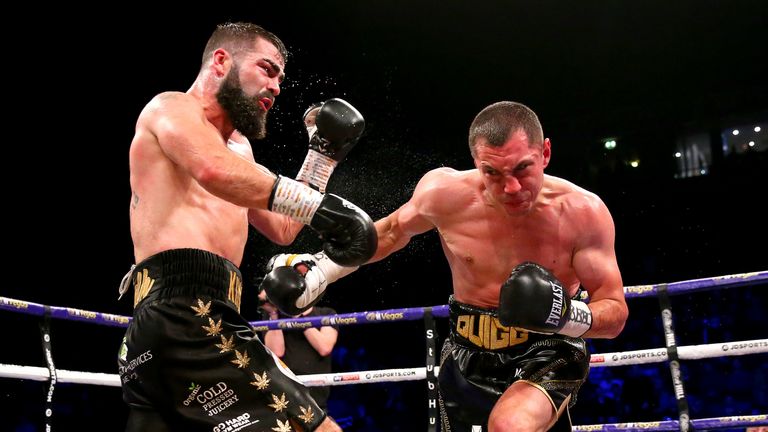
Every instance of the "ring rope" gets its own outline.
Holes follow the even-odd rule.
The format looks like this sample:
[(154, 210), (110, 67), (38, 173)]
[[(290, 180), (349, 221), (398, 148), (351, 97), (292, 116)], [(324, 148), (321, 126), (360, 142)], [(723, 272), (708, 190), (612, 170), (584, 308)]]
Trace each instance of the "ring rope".
[[(318, 386), (328, 386), (370, 383), (426, 380), (426, 367), (390, 369), (321, 374), (300, 375), (296, 377), (305, 385), (309, 387)], [(86, 372), (57, 369), (57, 379), (59, 383), (85, 384), (116, 387), (121, 387), (120, 377), (116, 374)], [(48, 368), (41, 367), (0, 364), (0, 377), (6, 378), (25, 379), (44, 382), (50, 379)], [(435, 366), (435, 373), (439, 372), (439, 366)]]
[[(326, 374), (300, 375), (299, 379), (307, 386), (355, 384), (359, 383), (420, 380), (426, 379), (426, 367), (391, 369), (345, 372)], [(742, 341), (678, 347), (679, 357), (687, 360), (768, 353), (768, 338)], [(666, 361), (666, 348), (656, 348), (652, 349), (596, 354), (591, 355), (590, 367), (608, 367), (654, 363)], [(91, 384), (109, 386), (120, 386), (119, 376), (115, 374), (85, 372), (56, 369), (57, 381), (64, 383)], [(0, 364), (0, 377), (47, 381), (50, 377), (48, 368), (38, 367)], [(435, 375), (439, 370), (439, 366), (435, 366)]]
[[(418, 320), (423, 318), (425, 307), (413, 308), (395, 309), (372, 312), (359, 312), (335, 315), (331, 317), (308, 317), (273, 321), (255, 321), (251, 322), (257, 331), (272, 329), (287, 329), (291, 326), (306, 326), (309, 321), (314, 328), (326, 325), (344, 325), (400, 321)], [(669, 294), (675, 295), (712, 289), (753, 285), (768, 281), (768, 270), (674, 282), (665, 284), (626, 286), (624, 290), (626, 298), (650, 297), (658, 294), (660, 288), (666, 284)], [(130, 317), (66, 307), (50, 306), (52, 318), (87, 322), (116, 327), (127, 327), (132, 317)], [(44, 316), (46, 305), (0, 296), (0, 310), (4, 310), (32, 315)], [(448, 317), (448, 305), (430, 307), (435, 317)]]
[[(589, 366), (612, 366), (669, 361), (672, 367), (680, 360), (739, 355), (768, 352), (768, 339), (679, 347), (675, 344), (669, 295), (720, 288), (752, 285), (768, 280), (768, 271), (753, 272), (653, 285), (628, 286), (624, 288), (626, 298), (658, 296), (665, 325), (665, 348), (593, 355)], [(256, 331), (264, 331), (270, 329), (298, 329), (331, 325), (338, 325), (415, 320), (430, 316), (448, 317), (448, 305), (401, 309), (271, 321), (256, 321), (251, 323)], [(684, 391), (677, 392), (679, 382), (674, 382), (679, 407), (680, 421), (669, 421), (576, 426), (574, 430), (678, 430), (685, 432), (690, 428), (728, 428), (742, 426), (741, 421), (747, 426), (768, 425), (767, 415), (725, 417), (708, 419), (689, 420), (686, 403), (680, 404), (680, 393), (685, 403)], [(43, 305), (4, 297), (0, 297), (0, 309), (53, 318), (90, 322), (109, 326), (126, 327), (130, 323), (131, 317), (75, 309)], [(436, 373), (437, 366), (429, 365), (424, 368), (398, 369), (352, 372), (336, 374), (305, 375), (299, 378), (307, 385), (336, 385), (367, 382), (398, 381), (426, 379)], [(52, 373), (51, 369), (0, 364), (0, 377), (25, 378), (41, 381), (51, 381), (52, 385), (57, 381), (88, 384), (121, 386), (118, 375), (59, 370)], [(675, 369), (671, 368), (674, 381)]]
[[(406, 369), (392, 369), (346, 373), (305, 375), (297, 376), (306, 386), (334, 385), (420, 380), (426, 379), (426, 367)], [(638, 431), (670, 431), (679, 430), (679, 421), (673, 420), (668, 421), (581, 425), (572, 426), (574, 431), (589, 432), (606, 431), (604, 432), (623, 431), (629, 432)], [(768, 414), (757, 415), (694, 419), (690, 421), (693, 427), (699, 430), (761, 426), (768, 425)], [(112, 374), (81, 372), (58, 369), (56, 374), (60, 382), (120, 387), (120, 380), (118, 375)], [(49, 380), (48, 369), (41, 367), (21, 366), (4, 364), (0, 364), (0, 376), (9, 378), (28, 379), (38, 381), (45, 381)], [(439, 366), (435, 366), (435, 373), (439, 371)]]
[(649, 297), (657, 294), (665, 285), (669, 295), (676, 295), (695, 292), (704, 291), (716, 288), (727, 288), (753, 285), (768, 281), (768, 271), (753, 272), (711, 277), (689, 280), (667, 283), (663, 283), (648, 285), (641, 285), (624, 287), (625, 297), (630, 298)]
[[(573, 426), (574, 431), (592, 432), (601, 431), (610, 432), (617, 431), (636, 432), (659, 431), (676, 431), (680, 430), (679, 420), (667, 420), (666, 421), (622, 423), (604, 424)], [(763, 414), (759, 415), (735, 416), (698, 419), (689, 420), (695, 430), (705, 430), (761, 426), (768, 425), (768, 414)]]

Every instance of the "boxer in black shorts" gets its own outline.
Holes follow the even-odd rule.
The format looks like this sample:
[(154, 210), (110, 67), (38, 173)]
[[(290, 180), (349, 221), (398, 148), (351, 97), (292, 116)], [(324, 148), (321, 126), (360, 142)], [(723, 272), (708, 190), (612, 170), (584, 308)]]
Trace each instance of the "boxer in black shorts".
[[(378, 242), (372, 219), (362, 210), (339, 196), (323, 193), (330, 174), (360, 138), (364, 128), (363, 116), (348, 102), (334, 98), (313, 106), (303, 114), (310, 142), (306, 158), (296, 180), (275, 174), (255, 161), (251, 142), (265, 138), (267, 115), (281, 89), (288, 54), (284, 44), (274, 34), (251, 22), (219, 24), (207, 40), (197, 78), (186, 92), (166, 91), (151, 99), (139, 115), (129, 153), (131, 196), (129, 210), (134, 259), (138, 266), (119, 288), (123, 294), (131, 284), (135, 289), (135, 316), (127, 334), (120, 366), (124, 395), (131, 408), (127, 430), (204, 430), (216, 432), (297, 431), (339, 432), (341, 428), (312, 402), (304, 388), (280, 371), (279, 364), (255, 337), (244, 318), (238, 312), (242, 283), (237, 267), (241, 265), (250, 225), (274, 244), (290, 244), (306, 225), (318, 234), (329, 259), (341, 265), (356, 266), (371, 258)], [(293, 151), (285, 142), (280, 148)]]
[[(375, 223), (379, 246), (369, 263), (381, 260), (406, 246), (414, 236), (436, 229), (451, 275), (454, 303), (452, 307), (454, 334), (447, 344), (438, 389), (445, 392), (443, 403), (452, 431), (491, 432), (525, 431), (536, 432), (568, 428), (566, 407), (573, 402), (577, 389), (587, 375), (588, 358), (582, 338), (614, 338), (622, 331), (628, 315), (621, 275), (614, 250), (615, 232), (612, 216), (600, 197), (566, 180), (543, 173), (552, 155), (552, 143), (544, 135), (538, 116), (529, 107), (514, 101), (497, 101), (477, 114), (469, 128), (468, 142), (475, 169), (459, 170), (441, 166), (424, 174), (407, 202)], [(350, 273), (349, 268), (332, 265), (322, 254), (283, 254), (270, 261), (264, 289), (270, 298), (281, 299), (291, 311), (311, 303), (336, 279)], [(422, 266), (425, 277), (440, 279), (442, 270), (425, 259)], [(583, 288), (589, 295), (589, 304), (572, 298)]]
[(131, 274), (136, 304), (132, 322), (127, 331), (123, 348), (120, 352), (119, 367), (124, 396), (132, 411), (127, 431), (202, 430), (215, 431), (254, 430), (268, 430), (290, 424), (303, 430), (314, 430), (326, 416), (309, 395), (308, 389), (297, 381), (261, 343), (246, 320), (238, 313), (242, 286), (240, 272), (233, 263), (212, 253), (194, 249), (178, 249), (161, 252), (148, 258), (137, 265)]
[(547, 335), (529, 332), (525, 330), (501, 325), (496, 310), (480, 308), (458, 302), (451, 297), (450, 304), (450, 336), (443, 345), (439, 375), (440, 405), (443, 432), (458, 431), (471, 431), (473, 426), (481, 425), (486, 431), (489, 413), (504, 391), (514, 382), (523, 382), (539, 389), (547, 395), (556, 413), (562, 413), (549, 431), (571, 431), (571, 423), (567, 408), (575, 403), (578, 390), (587, 377), (589, 369), (589, 356), (584, 339), (558, 335)]

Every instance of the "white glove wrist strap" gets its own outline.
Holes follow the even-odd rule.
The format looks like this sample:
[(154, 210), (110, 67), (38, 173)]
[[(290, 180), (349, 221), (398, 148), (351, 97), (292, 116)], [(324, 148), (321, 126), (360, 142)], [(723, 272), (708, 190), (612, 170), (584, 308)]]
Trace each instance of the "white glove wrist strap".
[(323, 198), (323, 194), (301, 183), (289, 178), (280, 176), (278, 178), (272, 201), (271, 211), (289, 216), (291, 218), (305, 224), (309, 224), (313, 217)]
[(590, 329), (592, 324), (592, 315), (591, 311), (586, 303), (575, 300), (571, 300), (570, 305), (569, 316), (564, 326), (558, 333), (568, 336), (575, 337), (580, 337)]
[(307, 154), (297, 177), (298, 181), (305, 181), (318, 188), (320, 192), (324, 193), (328, 182), (338, 162), (335, 160), (314, 150), (310, 149)]

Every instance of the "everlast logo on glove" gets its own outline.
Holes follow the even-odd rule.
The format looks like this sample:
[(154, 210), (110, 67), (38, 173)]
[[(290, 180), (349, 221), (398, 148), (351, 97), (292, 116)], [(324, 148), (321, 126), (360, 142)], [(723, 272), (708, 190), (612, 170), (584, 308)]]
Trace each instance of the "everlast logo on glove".
[(591, 328), (591, 311), (586, 303), (567, 297), (562, 284), (555, 276), (542, 266), (529, 262), (516, 266), (509, 277), (502, 285), (500, 290), (498, 315), (502, 325), (523, 328), (531, 332), (547, 334), (557, 333), (573, 337), (580, 337)]
[(555, 283), (551, 281), (549, 281), (552, 291), (552, 303), (550, 313), (546, 323), (554, 326), (558, 328), (561, 327), (560, 321), (563, 316), (563, 291), (562, 287)]

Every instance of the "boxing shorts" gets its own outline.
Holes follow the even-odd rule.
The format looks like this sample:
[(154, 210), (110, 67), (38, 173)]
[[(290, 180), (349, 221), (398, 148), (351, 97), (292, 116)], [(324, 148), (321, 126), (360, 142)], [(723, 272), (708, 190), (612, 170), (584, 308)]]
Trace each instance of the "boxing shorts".
[(554, 431), (571, 431), (571, 424), (568, 408), (575, 403), (578, 390), (587, 377), (589, 369), (589, 354), (583, 339), (554, 334), (550, 335), (531, 333), (523, 329), (502, 326), (498, 321), (496, 310), (480, 308), (455, 301), (451, 295), (450, 302), (450, 336), (443, 345), (438, 380), (439, 402), (443, 432), (468, 432), (482, 429), (487, 430), (488, 418), (493, 407), (504, 391), (514, 382), (523, 381), (541, 390), (548, 397), (559, 417), (549, 430)]
[(249, 324), (239, 313), (242, 284), (241, 274), (233, 263), (212, 253), (194, 249), (177, 249), (158, 253), (136, 265), (129, 277), (134, 287), (134, 313), (119, 353), (118, 363), (124, 399), (130, 409), (126, 431), (203, 431), (216, 432), (292, 430), (315, 430), (326, 416), (309, 395), (309, 391), (260, 341)]

